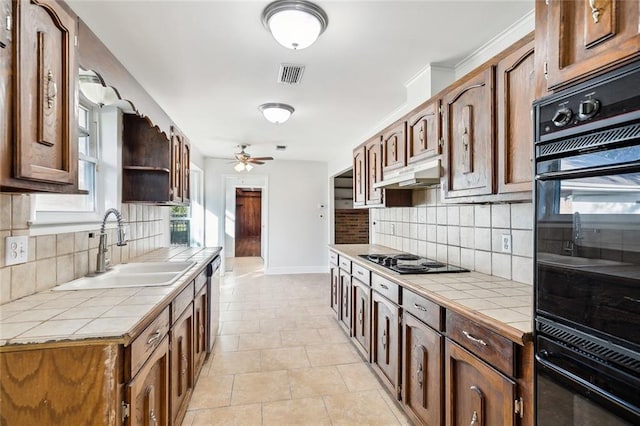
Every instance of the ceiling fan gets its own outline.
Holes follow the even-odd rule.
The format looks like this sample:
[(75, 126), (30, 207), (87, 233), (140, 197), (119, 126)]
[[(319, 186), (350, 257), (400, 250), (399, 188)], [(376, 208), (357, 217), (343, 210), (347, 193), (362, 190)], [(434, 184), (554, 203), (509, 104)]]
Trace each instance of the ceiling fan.
[(245, 145), (239, 145), (241, 151), (235, 154), (235, 157), (238, 162), (233, 168), (237, 171), (249, 171), (254, 167), (251, 165), (262, 165), (266, 161), (273, 160), (273, 157), (253, 157), (248, 153), (244, 150), (250, 145), (243, 144)]

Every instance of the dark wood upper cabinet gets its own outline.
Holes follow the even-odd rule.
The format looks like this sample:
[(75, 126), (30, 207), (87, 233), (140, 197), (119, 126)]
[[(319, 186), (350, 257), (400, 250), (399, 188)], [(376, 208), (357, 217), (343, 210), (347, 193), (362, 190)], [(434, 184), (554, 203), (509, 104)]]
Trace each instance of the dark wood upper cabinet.
[(191, 190), (190, 183), (190, 168), (191, 150), (189, 142), (187, 138), (183, 136), (182, 155), (182, 165), (181, 169), (182, 183), (182, 191), (181, 196), (183, 204), (189, 204), (191, 195), (190, 190)]
[(569, 1), (551, 0), (537, 0), (536, 5), (536, 51), (543, 52), (546, 47), (546, 69), (538, 70), (545, 75), (547, 89), (554, 90), (562, 86), (576, 82), (599, 73), (633, 58), (640, 54), (640, 3), (636, 0), (573, 0)]
[[(3, 127), (2, 172), (0, 187), (11, 190), (61, 192), (75, 192), (77, 188), (78, 155), (77, 150), (77, 104), (76, 89), (78, 69), (76, 54), (77, 21), (75, 15), (61, 3), (50, 0), (12, 1), (14, 30), (13, 37), (2, 34), (0, 39), (6, 46), (0, 49), (2, 73), (9, 78), (4, 79), (0, 91), (0, 109), (7, 122)], [(5, 14), (9, 5), (2, 3), (2, 10)]]
[(382, 135), (382, 164), (383, 174), (406, 166), (406, 124), (403, 120), (386, 129)]
[(380, 137), (375, 137), (365, 144), (366, 179), (366, 190), (365, 205), (382, 205), (383, 199), (383, 189), (379, 188), (374, 188), (374, 185), (382, 180), (382, 147)]
[(407, 119), (407, 163), (412, 164), (441, 153), (441, 130), (440, 99), (431, 99), (419, 107), (417, 111), (413, 112)]
[(494, 128), (494, 66), (488, 66), (450, 89), (443, 97), (443, 118), (444, 160), (445, 174), (443, 178), (444, 198), (451, 198), (492, 194), (494, 178), (493, 168), (494, 160), (493, 152)]
[(535, 95), (534, 90), (535, 81), (534, 62), (534, 45), (533, 41), (521, 47), (499, 61), (496, 69), (497, 127), (498, 149), (498, 194), (524, 191), (529, 199), (532, 188), (531, 184), (533, 175), (532, 163), (533, 155), (533, 136), (532, 104)]
[(363, 206), (365, 205), (366, 181), (366, 175), (367, 173), (365, 159), (365, 146), (362, 145), (353, 150), (353, 203), (354, 207)]

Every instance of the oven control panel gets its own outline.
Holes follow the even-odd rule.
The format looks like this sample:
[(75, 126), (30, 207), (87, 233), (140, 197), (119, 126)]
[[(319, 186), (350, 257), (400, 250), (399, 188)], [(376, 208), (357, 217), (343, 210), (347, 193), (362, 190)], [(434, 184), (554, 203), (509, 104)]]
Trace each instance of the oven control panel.
[(603, 121), (625, 115), (625, 120), (634, 119), (631, 115), (636, 114), (640, 120), (640, 61), (605, 75), (561, 92), (534, 102), (534, 109), (537, 120), (536, 136), (538, 141), (553, 138), (570, 133), (586, 131), (603, 126)]

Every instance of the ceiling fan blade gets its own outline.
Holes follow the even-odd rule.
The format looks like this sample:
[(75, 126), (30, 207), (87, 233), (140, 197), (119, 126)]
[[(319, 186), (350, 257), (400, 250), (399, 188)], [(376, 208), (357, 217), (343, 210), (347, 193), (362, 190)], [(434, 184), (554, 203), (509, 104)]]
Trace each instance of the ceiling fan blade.
[(273, 157), (251, 157), (251, 160), (265, 161), (269, 160), (273, 160)]
[(251, 160), (248, 160), (248, 163), (260, 165), (265, 164), (263, 161), (258, 161), (253, 159), (249, 159)]

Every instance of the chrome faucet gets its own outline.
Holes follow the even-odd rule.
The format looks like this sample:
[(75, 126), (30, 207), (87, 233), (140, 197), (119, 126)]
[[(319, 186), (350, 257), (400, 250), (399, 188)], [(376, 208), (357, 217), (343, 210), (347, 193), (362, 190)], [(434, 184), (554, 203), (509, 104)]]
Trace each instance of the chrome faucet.
[(100, 230), (100, 237), (96, 265), (96, 273), (100, 273), (105, 272), (109, 265), (111, 259), (105, 258), (108, 251), (108, 242), (107, 235), (105, 231), (106, 220), (110, 214), (114, 214), (117, 220), (117, 246), (125, 246), (127, 243), (125, 236), (125, 231), (123, 227), (122, 217), (119, 211), (114, 208), (110, 208), (105, 212)]

